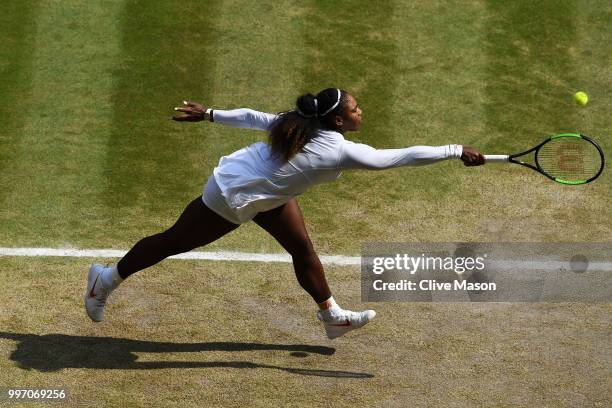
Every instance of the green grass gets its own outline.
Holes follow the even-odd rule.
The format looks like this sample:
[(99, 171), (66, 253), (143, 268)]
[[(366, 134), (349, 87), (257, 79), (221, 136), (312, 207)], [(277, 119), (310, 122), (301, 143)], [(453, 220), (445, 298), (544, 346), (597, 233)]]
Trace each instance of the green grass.
[[(333, 85), (353, 92), (365, 112), (362, 130), (346, 137), (381, 148), (454, 143), (470, 144), (492, 154), (519, 151), (556, 132), (580, 131), (599, 140), (608, 158), (612, 156), (610, 109), (612, 105), (612, 7), (605, 1), (493, 1), (275, 2), (209, 1), (203, 2), (42, 0), (0, 5), (0, 246), (128, 248), (139, 239), (168, 227), (201, 189), (221, 156), (266, 137), (264, 133), (228, 128), (208, 123), (188, 124), (171, 122), (172, 108), (189, 98), (217, 108), (250, 107), (271, 113), (291, 108), (297, 96)], [(168, 262), (135, 276), (112, 300), (109, 322), (93, 327), (80, 310), (84, 261), (1, 258), (0, 276), (6, 283), (0, 292), (0, 331), (13, 334), (12, 340), (0, 340), (0, 384), (67, 385), (80, 403), (87, 404), (99, 380), (111, 384), (102, 397), (105, 404), (182, 406), (186, 400), (218, 405), (260, 405), (272, 399), (279, 404), (322, 405), (325, 394), (334, 404), (382, 405), (541, 406), (609, 405), (605, 380), (608, 305), (536, 305), (376, 304), (381, 317), (368, 332), (331, 344), (322, 338), (309, 301), (294, 281), (289, 265)], [(468, 170), (454, 160), (433, 166), (376, 172), (346, 172), (338, 182), (314, 188), (299, 199), (312, 240), (322, 254), (358, 254), (364, 241), (542, 241), (547, 242), (612, 241), (611, 203), (612, 181), (608, 169), (593, 185), (564, 187), (526, 169), (492, 165)], [(228, 342), (335, 347), (334, 356), (315, 354), (299, 359), (286, 349), (149, 353), (136, 348), (155, 349), (165, 341), (182, 350), (191, 342)], [(250, 222), (207, 248), (261, 252), (281, 252), (279, 244)], [(329, 268), (334, 293), (346, 306), (359, 307), (358, 272), (350, 268)], [(82, 350), (101, 337), (115, 338), (122, 354), (109, 358), (116, 368), (103, 367), (104, 358), (82, 356)], [(294, 370), (319, 370), (373, 374), (368, 378), (315, 377)], [(580, 89), (591, 96), (587, 107), (575, 106), (571, 96)], [(149, 370), (134, 368), (134, 354), (137, 362), (162, 361), (161, 367)], [(66, 341), (53, 357), (40, 349)], [(34, 357), (15, 355), (21, 341)], [(286, 310), (279, 320), (269, 310)]]
[[(380, 316), (361, 331), (333, 341), (327, 340), (314, 314), (314, 306), (294, 280), (289, 265), (280, 264), (168, 261), (130, 278), (110, 298), (104, 323), (92, 324), (81, 309), (82, 273), (87, 267), (87, 260), (48, 258), (0, 258), (0, 278), (4, 283), (0, 292), (0, 382), (3, 386), (66, 387), (71, 393), (71, 406), (253, 406), (311, 406), (315, 405), (354, 406), (557, 406), (609, 406), (606, 351), (609, 340), (610, 304), (545, 304), (373, 303)], [(359, 267), (329, 267), (328, 275), (343, 305), (361, 308), (360, 300)]]
[[(206, 124), (178, 124), (169, 120), (173, 107), (189, 97), (220, 108), (246, 106), (273, 112), (289, 108), (300, 93), (338, 85), (355, 93), (364, 111), (363, 130), (347, 137), (382, 148), (424, 144), (465, 143), (492, 153), (520, 150), (555, 132), (580, 130), (599, 139), (609, 157), (610, 46), (600, 40), (610, 35), (611, 11), (604, 3), (516, 2), (510, 7), (500, 2), (431, 2), (415, 5), (398, 2), (381, 3), (375, 7), (358, 7), (345, 3), (314, 2), (285, 4), (259, 3), (248, 7), (248, 18), (242, 2), (197, 2), (178, 7), (166, 2), (58, 2), (40, 1), (23, 10), (4, 4), (3, 53), (2, 73), (4, 126), (0, 129), (3, 191), (0, 218), (5, 246), (129, 247), (137, 239), (170, 226), (189, 200), (198, 195), (219, 157), (255, 141), (265, 139), (265, 134)], [(358, 253), (361, 241), (566, 241), (611, 240), (611, 224), (605, 210), (609, 203), (611, 182), (607, 172), (593, 185), (576, 188), (557, 185), (524, 169), (493, 165), (476, 169), (464, 169), (458, 161), (424, 168), (399, 169), (382, 172), (347, 172), (338, 182), (315, 188), (300, 199), (315, 245), (326, 253)], [(280, 251), (279, 245), (253, 225), (247, 225), (210, 247), (252, 251)], [(571, 95), (579, 88), (591, 93), (591, 103), (583, 108), (573, 104)]]

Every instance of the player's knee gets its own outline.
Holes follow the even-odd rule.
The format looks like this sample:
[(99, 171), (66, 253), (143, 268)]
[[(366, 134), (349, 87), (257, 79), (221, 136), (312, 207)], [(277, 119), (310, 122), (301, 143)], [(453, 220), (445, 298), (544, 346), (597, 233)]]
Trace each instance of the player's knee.
[(197, 246), (192, 243), (189, 237), (182, 236), (173, 232), (172, 230), (169, 230), (164, 233), (164, 237), (165, 245), (166, 249), (170, 255), (182, 253), (187, 252), (191, 250)]

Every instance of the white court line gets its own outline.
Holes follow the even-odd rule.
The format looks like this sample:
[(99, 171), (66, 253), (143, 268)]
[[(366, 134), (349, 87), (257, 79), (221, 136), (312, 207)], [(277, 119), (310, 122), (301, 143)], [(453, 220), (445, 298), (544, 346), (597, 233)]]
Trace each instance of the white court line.
[[(125, 250), (101, 249), (78, 249), (56, 248), (12, 248), (0, 247), (0, 256), (10, 256), (33, 257), (47, 256), (58, 257), (109, 258), (121, 258), (128, 252)], [(169, 257), (169, 259), (198, 260), (238, 261), (251, 262), (270, 262), (291, 263), (292, 260), (289, 254), (275, 254), (253, 253), (224, 251), (208, 252), (201, 252), (193, 251)], [(321, 263), (331, 265), (361, 265), (361, 257), (354, 257), (338, 255), (320, 256)]]
[[(26, 257), (47, 256), (52, 256), (78, 258), (122, 258), (128, 251), (117, 249), (82, 249), (60, 248), (0, 248), (0, 256), (22, 256)], [(291, 257), (287, 254), (266, 254), (247, 252), (237, 252), (227, 251), (205, 252), (192, 251), (169, 257), (169, 259), (198, 259), (212, 261), (266, 262), (272, 262), (291, 263)], [(501, 260), (487, 262), (487, 266), (491, 266), (499, 270), (562, 270), (570, 268), (569, 262), (555, 261), (517, 261)], [(324, 265), (340, 265), (344, 266), (361, 265), (361, 257), (357, 256), (335, 255), (323, 255), (319, 257)], [(612, 262), (590, 262), (588, 265), (590, 270), (607, 271), (612, 271)]]
[[(126, 254), (127, 250), (99, 249), (40, 248), (14, 248), (0, 247), (0, 256), (40, 257), (44, 256), (59, 257), (102, 258), (121, 258)], [(169, 257), (169, 259), (196, 260), (236, 261), (249, 262), (259, 262), (292, 263), (291, 257), (287, 254), (248, 253), (227, 251), (205, 252), (193, 251)], [(498, 269), (527, 270), (559, 270), (568, 269), (570, 263), (561, 261), (534, 261), (497, 260), (487, 262), (487, 266), (492, 266)], [(324, 255), (319, 257), (323, 264), (348, 266), (353, 265), (361, 265), (361, 257), (338, 255)], [(612, 272), (612, 262), (591, 262), (587, 265), (590, 270), (607, 271)]]

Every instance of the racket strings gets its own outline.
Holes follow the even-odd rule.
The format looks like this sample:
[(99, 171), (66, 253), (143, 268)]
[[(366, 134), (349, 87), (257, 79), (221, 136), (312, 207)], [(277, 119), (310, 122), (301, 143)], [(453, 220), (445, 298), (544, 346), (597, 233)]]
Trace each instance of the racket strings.
[(539, 165), (544, 172), (553, 177), (569, 181), (574, 181), (587, 180), (594, 176), (599, 172), (602, 162), (599, 150), (592, 144), (586, 140), (578, 138), (560, 138), (551, 141), (543, 145), (539, 150), (536, 158)]

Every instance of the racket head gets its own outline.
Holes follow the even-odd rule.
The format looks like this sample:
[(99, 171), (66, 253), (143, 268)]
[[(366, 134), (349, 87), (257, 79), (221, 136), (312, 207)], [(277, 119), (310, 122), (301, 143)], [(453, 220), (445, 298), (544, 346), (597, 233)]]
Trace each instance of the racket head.
[(596, 179), (602, 173), (605, 161), (602, 149), (594, 140), (585, 135), (574, 133), (565, 133), (552, 136), (537, 147), (535, 153), (535, 162), (537, 170), (549, 178), (561, 184), (574, 185), (586, 184)]

